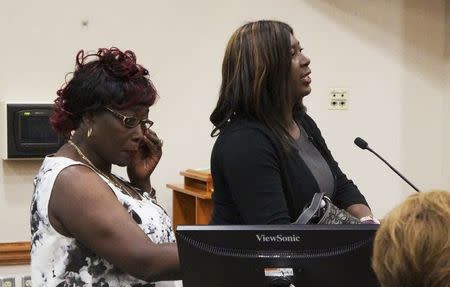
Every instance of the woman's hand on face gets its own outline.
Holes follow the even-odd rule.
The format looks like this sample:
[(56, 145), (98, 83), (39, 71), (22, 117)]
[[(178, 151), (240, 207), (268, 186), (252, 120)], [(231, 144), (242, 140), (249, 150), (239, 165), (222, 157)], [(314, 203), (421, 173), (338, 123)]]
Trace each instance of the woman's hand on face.
[(145, 188), (146, 182), (149, 184), (149, 178), (152, 173), (156, 167), (162, 155), (162, 140), (158, 138), (158, 137), (154, 131), (149, 129), (144, 132), (143, 139), (140, 144), (138, 151), (127, 167), (127, 172), (131, 183), (136, 185), (141, 188)]

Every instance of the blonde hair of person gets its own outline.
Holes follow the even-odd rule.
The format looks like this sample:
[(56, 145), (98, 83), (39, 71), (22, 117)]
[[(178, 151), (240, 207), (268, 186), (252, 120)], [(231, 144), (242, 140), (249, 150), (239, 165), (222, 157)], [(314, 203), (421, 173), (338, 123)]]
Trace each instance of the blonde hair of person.
[(415, 194), (411, 196), (389, 213), (382, 222), (376, 234), (374, 243), (373, 268), (382, 287), (450, 287), (450, 192), (444, 191), (429, 191)]

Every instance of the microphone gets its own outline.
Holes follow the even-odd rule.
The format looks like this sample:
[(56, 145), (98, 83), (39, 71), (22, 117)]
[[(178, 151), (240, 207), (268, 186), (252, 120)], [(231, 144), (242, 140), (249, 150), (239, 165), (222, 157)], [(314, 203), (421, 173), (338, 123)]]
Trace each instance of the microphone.
[(416, 187), (401, 174), (392, 166), (384, 159), (369, 147), (367, 142), (361, 138), (360, 137), (356, 137), (358, 138), (355, 138), (354, 143), (360, 148), (364, 150), (366, 150), (366, 149), (373, 153), (375, 155), (387, 165), (399, 176), (415, 190), (415, 191), (420, 192), (418, 188)]

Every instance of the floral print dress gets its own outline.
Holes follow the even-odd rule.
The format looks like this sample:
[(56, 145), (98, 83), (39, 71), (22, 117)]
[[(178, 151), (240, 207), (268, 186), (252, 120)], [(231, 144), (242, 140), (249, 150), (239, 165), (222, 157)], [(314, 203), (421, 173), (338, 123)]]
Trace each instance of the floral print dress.
[[(62, 235), (55, 230), (49, 222), (48, 211), (48, 206), (51, 193), (56, 177), (65, 168), (72, 165), (84, 165), (83, 163), (64, 157), (47, 156), (44, 161), (34, 181), (35, 188), (32, 199), (31, 210), (31, 274), (33, 287), (50, 286), (64, 287), (69, 286), (116, 286), (121, 287), (158, 286), (158, 284), (145, 282), (123, 272), (104, 259), (98, 256), (76, 239)], [(143, 231), (155, 243), (167, 243), (175, 241), (170, 219), (166, 212), (150, 197), (146, 196), (141, 201), (122, 193), (111, 181), (99, 174), (102, 179), (108, 184), (120, 202)]]

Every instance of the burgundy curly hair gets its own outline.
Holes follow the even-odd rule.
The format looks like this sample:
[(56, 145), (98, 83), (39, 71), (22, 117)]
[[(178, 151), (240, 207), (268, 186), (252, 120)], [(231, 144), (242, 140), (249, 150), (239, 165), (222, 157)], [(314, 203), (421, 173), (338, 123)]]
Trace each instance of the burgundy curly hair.
[(105, 48), (101, 48), (95, 53), (86, 54), (82, 49), (76, 54), (76, 67), (72, 77), (62, 88), (57, 91), (57, 97), (54, 103), (54, 111), (50, 118), (50, 123), (57, 132), (68, 138), (70, 132), (78, 127), (84, 114), (90, 112), (94, 113), (100, 110), (105, 106), (109, 105), (119, 110), (140, 104), (149, 106), (153, 105), (158, 95), (156, 90), (153, 84), (149, 78), (148, 70), (136, 63), (136, 57), (134, 53), (128, 50), (123, 52), (117, 48), (113, 47), (109, 49)]

